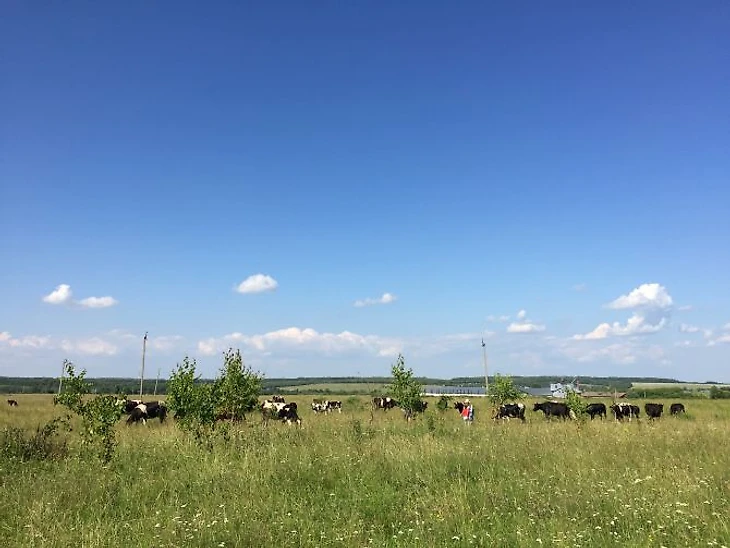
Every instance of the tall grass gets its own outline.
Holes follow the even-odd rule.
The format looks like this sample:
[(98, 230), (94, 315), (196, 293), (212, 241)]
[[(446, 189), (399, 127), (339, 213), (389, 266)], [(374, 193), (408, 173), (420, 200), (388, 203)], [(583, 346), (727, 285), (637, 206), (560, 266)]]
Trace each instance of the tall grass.
[[(612, 421), (550, 422), (528, 410), (528, 422), (492, 423), (484, 401), (476, 401), (476, 422), (466, 427), (453, 409), (406, 425), (397, 411), (371, 413), (363, 398), (358, 410), (317, 417), (305, 411), (310, 398), (298, 397), (304, 423), (301, 429), (273, 423), (264, 428), (254, 416), (211, 451), (202, 450), (171, 424), (119, 427), (120, 445), (116, 459), (105, 469), (97, 461), (76, 457), (60, 461), (0, 460), (0, 546), (104, 546), (129, 544), (143, 546), (260, 546), (271, 543), (283, 546), (439, 546), (455, 544), (481, 546), (730, 546), (730, 438), (727, 434), (730, 402), (696, 401), (688, 405), (688, 417), (618, 424)], [(11, 425), (32, 429), (57, 413), (46, 396), (26, 396), (17, 409), (0, 409), (0, 427)]]

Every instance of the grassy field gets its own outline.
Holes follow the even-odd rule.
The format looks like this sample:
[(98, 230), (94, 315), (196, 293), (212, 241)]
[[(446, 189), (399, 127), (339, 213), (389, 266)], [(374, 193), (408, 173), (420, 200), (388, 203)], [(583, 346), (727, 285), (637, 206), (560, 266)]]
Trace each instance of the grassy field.
[[(0, 461), (0, 546), (291, 546), (597, 546), (666, 547), (730, 546), (730, 401), (685, 401), (688, 417), (665, 417), (652, 424), (645, 420), (621, 424), (611, 420), (580, 423), (545, 422), (541, 415), (528, 411), (528, 424), (491, 422), (485, 400), (475, 399), (476, 419), (472, 426), (464, 426), (453, 409), (443, 414), (430, 409), (425, 416), (407, 425), (397, 410), (371, 414), (364, 398), (343, 397), (344, 413), (316, 417), (307, 408), (312, 397), (297, 397), (304, 423), (300, 429), (275, 423), (264, 428), (255, 416), (210, 451), (202, 450), (171, 423), (118, 428), (120, 445), (116, 459), (106, 468), (93, 460), (78, 457), (74, 446), (68, 459), (23, 463), (3, 457)], [(10, 425), (32, 428), (57, 414), (49, 396), (18, 396), (19, 408), (0, 407), (0, 429)]]

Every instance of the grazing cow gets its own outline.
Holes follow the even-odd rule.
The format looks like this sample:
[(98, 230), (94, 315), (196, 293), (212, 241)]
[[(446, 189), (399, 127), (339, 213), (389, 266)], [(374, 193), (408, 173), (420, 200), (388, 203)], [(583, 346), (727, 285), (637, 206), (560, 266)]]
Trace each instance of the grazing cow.
[(629, 422), (630, 422), (632, 418), (639, 418), (640, 414), (639, 406), (623, 402), (617, 404), (615, 403), (610, 406), (616, 420), (621, 422), (624, 418), (628, 418)]
[(273, 401), (275, 403), (285, 403), (285, 399), (283, 396), (275, 395), (273, 395), (271, 401)]
[(324, 401), (320, 399), (314, 399), (311, 404), (312, 410), (316, 413), (326, 412), (327, 410), (327, 401)]
[(661, 417), (663, 410), (664, 405), (662, 404), (650, 403), (646, 403), (644, 407), (646, 413), (650, 420), (653, 420)]
[(681, 413), (686, 413), (685, 406), (681, 403), (672, 403), (670, 407), (670, 414), (673, 415), (677, 415)]
[(546, 419), (549, 419), (553, 416), (561, 418), (564, 420), (568, 418), (574, 419), (575, 415), (565, 403), (553, 402), (547, 401), (549, 402), (535, 403), (533, 408), (533, 412), (542, 411)]
[(455, 402), (454, 405), (454, 409), (456, 409), (459, 413), (459, 415), (461, 415), (465, 406), (466, 405), (462, 402)]
[(139, 403), (131, 412), (127, 420), (127, 425), (133, 424), (137, 423), (141, 421), (145, 425), (148, 418), (147, 407), (144, 403)]
[(605, 404), (601, 403), (592, 403), (586, 406), (586, 413), (590, 415), (592, 421), (596, 415), (603, 419), (607, 418), (607, 410)]
[(399, 406), (399, 403), (391, 397), (374, 397), (372, 400), (372, 404), (374, 409), (379, 409), (388, 410)]
[(328, 412), (336, 410), (340, 413), (342, 412), (342, 402), (338, 400), (329, 400), (325, 402), (326, 407), (326, 411)]
[(261, 406), (262, 414), (262, 421), (267, 424), (269, 419), (274, 419), (279, 420), (289, 425), (295, 423), (301, 426), (301, 420), (297, 413), (297, 404), (294, 402), (289, 403), (275, 402), (269, 400), (265, 400)]
[(154, 401), (152, 402), (147, 402), (143, 405), (145, 405), (147, 409), (147, 414), (149, 419), (159, 418), (161, 424), (165, 421), (167, 414), (167, 409), (166, 405), (164, 401)]
[(18, 402), (16, 400), (12, 399), (8, 399), (7, 401), (8, 405), (12, 407), (16, 407), (18, 406)]
[(524, 422), (525, 422), (525, 405), (522, 403), (509, 403), (500, 405), (494, 417), (494, 420), (501, 419), (509, 420), (511, 418), (517, 418)]
[(126, 398), (117, 400), (117, 404), (123, 404), (123, 410), (125, 414), (131, 414), (134, 409), (139, 405), (143, 403), (142, 400), (130, 400)]

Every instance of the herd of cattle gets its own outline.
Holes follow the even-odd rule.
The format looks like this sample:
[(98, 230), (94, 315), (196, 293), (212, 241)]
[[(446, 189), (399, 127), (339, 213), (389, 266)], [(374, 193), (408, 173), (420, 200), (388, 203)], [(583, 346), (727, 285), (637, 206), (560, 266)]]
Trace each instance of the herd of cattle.
[[(161, 423), (165, 421), (168, 411), (164, 401), (143, 402), (142, 400), (130, 400), (125, 398), (117, 401), (123, 405), (124, 413), (129, 416), (126, 421), (128, 425), (141, 422), (145, 425), (147, 420), (158, 418)], [(296, 402), (286, 403), (282, 396), (274, 396), (259, 405), (263, 422), (277, 420), (287, 424), (302, 425)], [(607, 406), (603, 403), (592, 403), (587, 405), (586, 412), (592, 420), (596, 417), (605, 419), (609, 408), (617, 421), (638, 419), (640, 415), (640, 408), (634, 404), (623, 402)], [(555, 417), (565, 419), (576, 419), (574, 412), (564, 402), (547, 401), (533, 404), (533, 412), (543, 412), (545, 419)], [(525, 422), (525, 406), (522, 402), (499, 405), (492, 419), (518, 419)], [(316, 414), (337, 411), (342, 413), (342, 402), (338, 400), (330, 400), (314, 399), (311, 404), (312, 411)], [(387, 410), (399, 407), (399, 402), (388, 396), (372, 398), (372, 410)], [(647, 417), (651, 420), (660, 418), (664, 410), (664, 404), (646, 403), (643, 407)], [(671, 403), (669, 410), (672, 416), (687, 412), (682, 403)], [(425, 412), (429, 402), (421, 401), (416, 412)], [(455, 402), (453, 407), (461, 414), (464, 407), (464, 402)], [(18, 401), (8, 398), (7, 402), (10, 407), (18, 407)], [(230, 419), (224, 413), (215, 418), (219, 420)]]

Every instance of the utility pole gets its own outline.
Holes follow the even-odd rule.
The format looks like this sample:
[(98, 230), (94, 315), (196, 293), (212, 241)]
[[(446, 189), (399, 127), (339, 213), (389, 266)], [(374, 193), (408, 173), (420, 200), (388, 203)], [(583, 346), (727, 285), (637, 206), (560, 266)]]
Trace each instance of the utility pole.
[(143, 341), (143, 346), (142, 359), (140, 379), (140, 389), (139, 396), (142, 400), (143, 384), (144, 376), (145, 362), (146, 346), (148, 333), (146, 331)]
[(154, 394), (156, 397), (157, 393), (157, 390), (160, 373), (160, 369), (158, 366), (158, 370), (154, 388)]
[(67, 362), (65, 359), (62, 365), (62, 370), (61, 375), (59, 380), (58, 395), (62, 394), (61, 393), (63, 380), (65, 372), (65, 370)]
[(487, 360), (486, 347), (483, 337), (481, 343), (483, 351), (483, 358), (485, 378), (485, 396), (488, 397), (489, 393), (489, 384), (488, 377)]

